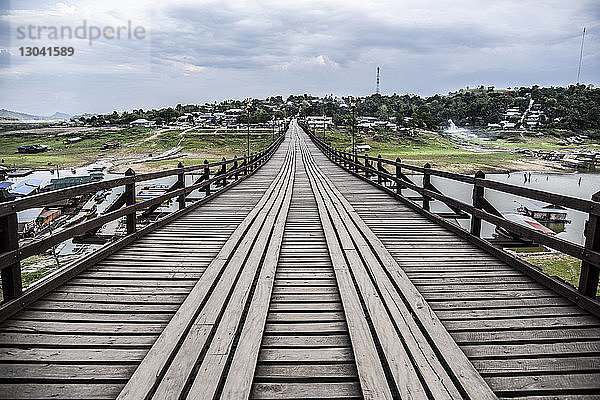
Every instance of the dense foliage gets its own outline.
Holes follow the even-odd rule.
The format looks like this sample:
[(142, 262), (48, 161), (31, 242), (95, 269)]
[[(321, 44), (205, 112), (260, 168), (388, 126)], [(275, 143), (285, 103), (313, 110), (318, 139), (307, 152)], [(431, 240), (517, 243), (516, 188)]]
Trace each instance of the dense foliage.
[[(387, 117), (394, 116), (400, 125), (425, 127), (431, 129), (446, 125), (449, 119), (462, 126), (477, 126), (482, 127), (500, 122), (508, 108), (517, 108), (522, 112), (526, 109), (531, 99), (539, 105), (544, 114), (542, 127), (576, 131), (600, 129), (600, 89), (588, 87), (584, 85), (575, 85), (567, 87), (555, 87), (543, 88), (536, 86), (530, 88), (526, 87), (500, 91), (493, 88), (478, 88), (472, 91), (467, 90), (443, 96), (437, 95), (426, 98), (408, 95), (398, 95), (384, 96), (375, 94), (361, 99), (356, 104), (356, 114), (363, 116), (374, 116), (385, 120)], [(351, 116), (350, 109), (339, 114), (326, 112), (338, 120)], [(318, 112), (317, 106), (306, 113)]]

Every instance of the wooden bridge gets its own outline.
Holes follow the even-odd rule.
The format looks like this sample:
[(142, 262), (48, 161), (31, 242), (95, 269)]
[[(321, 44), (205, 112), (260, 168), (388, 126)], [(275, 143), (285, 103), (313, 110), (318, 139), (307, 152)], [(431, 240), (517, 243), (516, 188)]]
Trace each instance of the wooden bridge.
[[(335, 150), (301, 128), (294, 120), (285, 134), (262, 152), (243, 158), (137, 176), (131, 172), (122, 178), (0, 203), (2, 281), (5, 300), (0, 309), (0, 398), (23, 399), (307, 399), (392, 399), (600, 399), (600, 304), (596, 299), (600, 253), (600, 195), (588, 200), (560, 196), (486, 180), (482, 174), (470, 177)], [(16, 211), (86, 192), (120, 185), (126, 185), (123, 201), (106, 214), (60, 232), (49, 238), (19, 247), (15, 229)], [(485, 199), (484, 188), (564, 205), (589, 214), (585, 246), (542, 235), (503, 219)], [(72, 237), (97, 228), (108, 221), (126, 216), (129, 234), (22, 292), (19, 261)], [(480, 238), (482, 219), (584, 260), (578, 291)], [(176, 174), (178, 180), (169, 193), (145, 203), (135, 204), (135, 182)], [(432, 183), (431, 176), (473, 184), (473, 205), (445, 197)], [(138, 230), (135, 215), (172, 197), (177, 197), (180, 210)], [(444, 202), (451, 211), (435, 215), (429, 210), (431, 201)], [(470, 232), (447, 220), (471, 215)], [(403, 173), (409, 168), (423, 175), (420, 187)]]

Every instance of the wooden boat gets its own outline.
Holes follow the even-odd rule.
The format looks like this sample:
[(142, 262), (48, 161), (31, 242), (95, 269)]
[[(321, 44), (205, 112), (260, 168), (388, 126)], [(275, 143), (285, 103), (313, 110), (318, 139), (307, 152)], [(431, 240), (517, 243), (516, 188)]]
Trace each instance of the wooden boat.
[[(555, 235), (555, 232), (542, 224), (538, 221), (528, 216), (519, 214), (504, 214), (503, 217), (510, 221), (518, 224), (525, 227), (533, 229), (541, 233), (548, 235)], [(520, 235), (507, 229), (500, 227), (496, 227), (496, 233), (501, 236), (508, 238), (520, 238)]]
[(563, 207), (540, 201), (528, 199), (517, 200), (520, 206), (517, 211), (522, 214), (531, 217), (538, 221), (549, 222), (567, 222), (567, 210)]

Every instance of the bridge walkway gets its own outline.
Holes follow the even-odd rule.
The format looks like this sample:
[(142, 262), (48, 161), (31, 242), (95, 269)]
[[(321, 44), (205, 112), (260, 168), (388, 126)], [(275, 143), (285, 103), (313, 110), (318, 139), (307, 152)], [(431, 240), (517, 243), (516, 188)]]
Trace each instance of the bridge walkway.
[(278, 399), (318, 398), (464, 398), (479, 399), (508, 398), (555, 399), (600, 398), (600, 320), (458, 236), (423, 217), (396, 200), (328, 161), (294, 122), (276, 154), (255, 175), (201, 207), (119, 251), (0, 324), (0, 398), (115, 398), (126, 399), (245, 398)]
[(417, 213), (388, 194), (377, 189), (331, 162), (314, 144), (308, 143), (310, 150), (317, 163), (366, 224), (377, 236), (422, 295), (453, 338), (497, 395), (505, 398), (569, 399), (600, 398), (600, 319), (539, 283), (521, 271), (503, 262), (454, 233)]
[(0, 323), (0, 398), (115, 398), (182, 303), (196, 282), (234, 231), (258, 202), (281, 166), (284, 154), (276, 153), (265, 167), (215, 199), (120, 250), (29, 306), (11, 318)]

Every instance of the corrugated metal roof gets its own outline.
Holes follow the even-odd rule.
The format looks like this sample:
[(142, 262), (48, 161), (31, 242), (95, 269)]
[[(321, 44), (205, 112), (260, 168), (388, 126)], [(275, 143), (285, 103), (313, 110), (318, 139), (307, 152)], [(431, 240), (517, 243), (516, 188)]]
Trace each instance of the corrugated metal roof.
[(45, 208), (33, 208), (29, 209), (17, 212), (17, 217), (18, 223), (28, 223), (37, 219), (40, 214), (44, 209)]
[(11, 187), (10, 192), (16, 195), (22, 196), (26, 196), (39, 189), (43, 181), (33, 178), (29, 179), (25, 180), (18, 183), (15, 186)]

